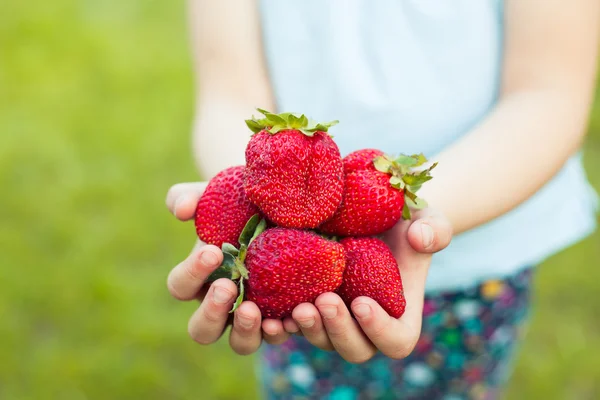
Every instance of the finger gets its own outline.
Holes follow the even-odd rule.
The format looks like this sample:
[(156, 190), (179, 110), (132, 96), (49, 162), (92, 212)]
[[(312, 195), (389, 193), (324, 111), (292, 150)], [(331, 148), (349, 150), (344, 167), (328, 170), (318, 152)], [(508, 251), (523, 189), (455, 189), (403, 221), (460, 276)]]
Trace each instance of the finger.
[(172, 186), (167, 193), (166, 202), (167, 207), (172, 214), (177, 218), (184, 221), (193, 218), (196, 208), (198, 202), (207, 185), (207, 182), (196, 182), (192, 183), (182, 183)]
[(285, 331), (291, 334), (296, 334), (301, 333), (300, 329), (297, 323), (290, 317), (286, 317), (283, 321), (283, 324)]
[(392, 317), (376, 302), (370, 298), (366, 297), (358, 297), (351, 304), (352, 311), (364, 333), (377, 348), (385, 355), (393, 359), (402, 359), (408, 356), (414, 348), (420, 335), (420, 323), (416, 323), (409, 316), (405, 317), (406, 313), (399, 320)]
[(174, 268), (169, 274), (167, 280), (167, 286), (172, 296), (180, 300), (191, 300), (197, 297), (203, 284), (210, 274), (221, 264), (223, 257), (221, 250), (217, 247), (212, 245), (205, 245), (195, 250), (182, 262)]
[(415, 220), (410, 225), (408, 229), (408, 240), (411, 246), (415, 250), (422, 253), (435, 253), (444, 249), (449, 245), (453, 235), (453, 228), (449, 221), (440, 213), (433, 209), (427, 209), (419, 210), (415, 215)]
[(233, 326), (230, 335), (229, 342), (231, 347), (237, 354), (244, 355), (255, 353), (260, 346), (262, 341), (261, 332), (261, 313), (257, 306), (253, 302), (247, 301), (243, 301), (234, 313)]
[(311, 344), (321, 349), (329, 351), (334, 350), (334, 348), (325, 330), (318, 310), (312, 303), (302, 303), (295, 308), (292, 313), (292, 317), (299, 327), (302, 333)]
[(189, 335), (197, 342), (201, 344), (208, 344), (213, 343), (219, 339), (222, 334), (229, 317), (229, 312), (237, 295), (237, 288), (234, 282), (226, 278), (221, 278), (213, 283), (204, 300), (189, 320), (188, 329)]
[(285, 331), (282, 320), (270, 319), (266, 319), (262, 322), (263, 338), (267, 343), (274, 345), (278, 345), (283, 343), (288, 340), (290, 334)]
[(353, 363), (363, 363), (370, 359), (377, 351), (375, 347), (363, 333), (360, 327), (352, 317), (346, 306), (342, 300), (337, 294), (331, 293), (326, 293), (321, 295), (316, 299), (315, 304), (320, 313), (329, 338), (332, 344), (339, 354), (347, 361)]

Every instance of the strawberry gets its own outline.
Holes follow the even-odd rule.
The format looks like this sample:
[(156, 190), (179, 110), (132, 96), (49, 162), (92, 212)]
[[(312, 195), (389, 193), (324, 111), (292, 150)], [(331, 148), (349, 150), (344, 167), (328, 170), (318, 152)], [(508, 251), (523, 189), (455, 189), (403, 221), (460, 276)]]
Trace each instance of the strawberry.
[(322, 293), (335, 291), (340, 285), (345, 267), (344, 251), (341, 244), (326, 239), (313, 232), (282, 228), (274, 228), (266, 231), (250, 244), (246, 257), (246, 263), (250, 276), (248, 282), (248, 299), (256, 303), (264, 317), (271, 318), (283, 318), (290, 315), (294, 307), (304, 302), (313, 302)]
[(404, 312), (406, 303), (404, 296), (402, 281), (397, 262), (387, 245), (380, 239), (369, 237), (345, 238), (340, 241), (346, 253), (346, 266), (343, 276), (343, 281), (337, 292), (349, 308), (353, 300), (360, 296), (367, 296), (376, 301), (387, 313), (395, 318), (399, 318)]
[(229, 277), (235, 280), (239, 279), (240, 294), (232, 311), (246, 298), (256, 303), (264, 317), (280, 319), (290, 315), (294, 307), (304, 302), (313, 302), (321, 293), (334, 291), (341, 285), (345, 264), (345, 253), (341, 244), (327, 239), (311, 231), (277, 227), (265, 230), (266, 224), (257, 214), (249, 220), (239, 239), (241, 246), (239, 250), (227, 243), (222, 246), (224, 257), (223, 265), (208, 280), (212, 280), (222, 277)]
[(244, 166), (235, 166), (223, 170), (210, 180), (196, 207), (195, 222), (196, 231), (199, 238), (206, 243), (220, 247), (226, 242), (239, 246), (238, 239), (247, 221), (255, 214), (259, 212), (258, 208), (249, 201), (245, 194), (243, 187)]
[(373, 161), (376, 157), (385, 155), (382, 151), (375, 149), (364, 149), (362, 150), (354, 151), (343, 158), (344, 173), (348, 173), (352, 171), (363, 170), (375, 170)]
[(335, 215), (319, 227), (319, 231), (332, 235), (343, 236), (366, 236), (377, 235), (393, 227), (401, 217), (410, 219), (410, 207), (419, 209), (427, 204), (416, 196), (415, 192), (420, 188), (422, 184), (431, 179), (430, 171), (438, 164), (436, 162), (430, 167), (419, 172), (414, 169), (423, 165), (427, 160), (422, 154), (409, 156), (401, 155), (395, 159), (377, 150), (367, 149), (354, 152), (344, 157), (345, 181), (345, 188), (343, 200)]
[(246, 165), (244, 188), (249, 199), (258, 206), (267, 218), (278, 226), (290, 228), (307, 229), (315, 228), (333, 215), (341, 202), (344, 185), (343, 165), (339, 149), (327, 132), (337, 121), (326, 123), (316, 123), (308, 120), (304, 114), (299, 116), (289, 113), (275, 114), (259, 109), (266, 118), (246, 120), (248, 127), (254, 132), (245, 151)]

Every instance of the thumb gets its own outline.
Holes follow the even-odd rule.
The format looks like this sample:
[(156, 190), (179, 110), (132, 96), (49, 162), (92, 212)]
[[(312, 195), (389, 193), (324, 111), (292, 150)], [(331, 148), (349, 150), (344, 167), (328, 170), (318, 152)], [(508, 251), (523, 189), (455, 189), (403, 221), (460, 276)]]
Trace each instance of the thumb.
[(173, 186), (169, 189), (166, 199), (166, 205), (170, 212), (177, 218), (183, 221), (193, 218), (197, 204), (207, 185), (207, 182), (195, 182), (193, 183), (180, 183)]
[(415, 213), (415, 219), (411, 224), (408, 230), (408, 241), (413, 249), (420, 253), (427, 253), (429, 254), (438, 252), (444, 249), (450, 244), (453, 234), (453, 230), (452, 226), (446, 217), (441, 213), (434, 209), (426, 208)]

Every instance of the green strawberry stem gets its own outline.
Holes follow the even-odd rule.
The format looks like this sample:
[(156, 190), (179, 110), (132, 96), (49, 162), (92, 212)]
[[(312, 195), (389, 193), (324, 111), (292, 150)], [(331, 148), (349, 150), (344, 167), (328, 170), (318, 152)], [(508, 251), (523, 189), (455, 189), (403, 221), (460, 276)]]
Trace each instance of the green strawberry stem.
[(264, 130), (272, 134), (275, 134), (282, 130), (289, 129), (297, 130), (310, 137), (317, 131), (327, 132), (329, 128), (337, 124), (337, 120), (324, 123), (320, 123), (309, 119), (303, 114), (300, 115), (287, 112), (279, 114), (272, 113), (263, 109), (257, 109), (265, 118), (256, 119), (253, 115), (251, 119), (245, 121), (249, 128), (254, 134)]
[(403, 191), (405, 198), (402, 214), (402, 219), (409, 220), (411, 217), (411, 208), (416, 209), (422, 209), (428, 205), (424, 199), (417, 197), (416, 193), (424, 183), (432, 179), (431, 172), (439, 163), (436, 162), (426, 169), (421, 168), (428, 160), (422, 153), (420, 154), (407, 155), (401, 154), (395, 158), (388, 155), (378, 156), (373, 161), (375, 168), (379, 171), (390, 175), (390, 185), (399, 190)]
[(230, 243), (222, 243), (223, 261), (221, 266), (217, 269), (208, 277), (209, 283), (221, 278), (228, 278), (234, 281), (238, 280), (239, 294), (230, 311), (230, 314), (237, 309), (244, 299), (244, 286), (243, 281), (249, 279), (249, 273), (244, 263), (248, 247), (252, 241), (266, 229), (266, 220), (261, 218), (259, 214), (255, 214), (248, 221), (239, 237), (240, 248), (238, 249)]

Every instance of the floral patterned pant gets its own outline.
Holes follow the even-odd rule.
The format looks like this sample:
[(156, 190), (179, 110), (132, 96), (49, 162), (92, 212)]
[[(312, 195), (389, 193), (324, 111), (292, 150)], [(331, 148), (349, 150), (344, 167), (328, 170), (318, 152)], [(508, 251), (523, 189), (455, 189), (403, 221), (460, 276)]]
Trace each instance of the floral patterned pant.
[(528, 268), (506, 279), (487, 281), (470, 290), (432, 295), (425, 298), (422, 334), (416, 348), (410, 356), (402, 360), (393, 360), (379, 353), (366, 363), (358, 365), (345, 362), (337, 353), (322, 351), (309, 344), (303, 337), (294, 336), (281, 346), (264, 346), (261, 369), (265, 399), (319, 399), (342, 400), (385, 399), (433, 399), (448, 400), (471, 399), (496, 399), (511, 370), (512, 354), (519, 339), (523, 333), (529, 310), (532, 269)]

